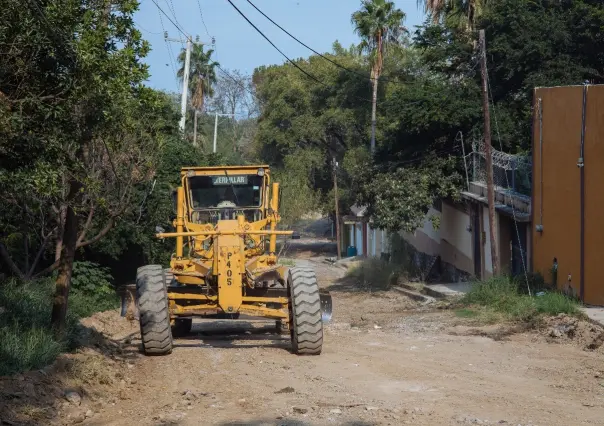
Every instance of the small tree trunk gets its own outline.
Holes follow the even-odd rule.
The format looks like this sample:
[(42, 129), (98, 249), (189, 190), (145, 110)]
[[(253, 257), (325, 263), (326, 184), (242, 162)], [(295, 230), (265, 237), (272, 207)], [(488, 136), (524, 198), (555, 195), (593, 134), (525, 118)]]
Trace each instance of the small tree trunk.
[[(69, 204), (66, 209), (63, 238), (57, 277), (55, 285), (55, 291), (53, 299), (53, 305), (51, 317), (51, 324), (53, 327), (56, 335), (60, 338), (64, 336), (68, 303), (69, 290), (75, 255), (78, 235), (78, 218), (72, 207)], [(76, 183), (72, 183), (72, 190), (75, 189)]]
[(61, 255), (63, 236), (65, 221), (66, 208), (65, 205), (61, 205), (59, 211), (59, 221), (56, 232), (55, 256), (55, 262), (59, 260)]

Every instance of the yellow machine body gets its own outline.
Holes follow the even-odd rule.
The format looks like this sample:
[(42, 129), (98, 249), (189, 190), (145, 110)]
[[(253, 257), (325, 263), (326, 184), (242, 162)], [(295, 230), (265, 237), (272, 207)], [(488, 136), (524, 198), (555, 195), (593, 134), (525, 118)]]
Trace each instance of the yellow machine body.
[(168, 288), (169, 309), (171, 318), (202, 316), (246, 314), (276, 319), (288, 319), (287, 275), (288, 267), (277, 264), (277, 237), (291, 235), (293, 231), (278, 231), (279, 183), (272, 182), (269, 167), (265, 165), (254, 166), (220, 167), (189, 167), (181, 169), (181, 183), (176, 192), (176, 218), (174, 222), (175, 232), (156, 234), (160, 238), (176, 237), (176, 248), (170, 264), (170, 270), (174, 277)]

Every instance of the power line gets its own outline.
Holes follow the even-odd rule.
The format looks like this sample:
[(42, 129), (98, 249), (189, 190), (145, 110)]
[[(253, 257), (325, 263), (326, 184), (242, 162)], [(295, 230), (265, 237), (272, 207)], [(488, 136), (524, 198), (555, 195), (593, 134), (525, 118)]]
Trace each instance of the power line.
[(268, 20), (284, 32), (289, 36), (300, 44), (334, 65), (348, 72), (361, 76), (361, 77), (370, 79), (372, 81), (376, 79), (369, 76), (369, 77), (364, 74), (358, 72), (348, 68), (334, 61), (317, 51), (300, 40), (293, 35), (289, 32), (268, 16), (253, 3), (249, 0), (246, 0), (249, 4)]
[(197, 0), (197, 3), (201, 19), (201, 21), (205, 29), (206, 33), (210, 38), (212, 37), (209, 32), (204, 19), (200, 2), (200, 0)]
[(187, 38), (189, 37), (187, 33), (176, 23), (172, 20), (168, 14), (160, 7), (156, 0), (150, 0), (154, 3), (158, 10), (162, 14), (166, 17), (179, 32)]
[[(527, 267), (525, 258), (522, 247), (523, 245), (520, 236), (514, 204), (515, 203), (511, 202), (512, 214), (514, 222), (518, 243), (520, 246), (520, 253), (522, 265), (528, 292), (531, 296), (531, 290), (528, 275)], [(493, 113), (495, 121), (495, 125), (497, 136), (499, 143), (501, 152), (503, 149), (503, 145), (499, 129), (497, 115), (493, 96), (489, 78), (488, 79), (488, 73), (486, 77), (488, 88), (488, 92), (490, 95), (491, 102), (493, 109)], [(508, 188), (510, 187), (509, 180), (506, 172), (504, 173), (506, 182)]]
[(243, 12), (235, 6), (231, 0), (227, 0), (234, 9), (262, 36), (280, 53), (295, 67), (304, 74), (311, 79), (321, 84), (326, 85), (321, 80), (309, 73), (303, 69), (293, 61), (272, 42), (256, 25), (251, 22)]
[[(172, 15), (176, 23), (178, 23), (180, 26), (180, 23), (177, 18), (175, 8), (172, 0), (164, 0), (166, 3), (168, 7), (168, 8)], [(181, 44), (183, 48), (184, 46), (184, 42), (181, 41)]]
[[(347, 67), (329, 58), (306, 44), (297, 38), (276, 22), (267, 15), (254, 4), (250, 0), (246, 0), (249, 4), (268, 20), (277, 27), (297, 42), (323, 59), (331, 63), (337, 67), (348, 72), (369, 80), (373, 82), (376, 78), (371, 77)], [(423, 82), (411, 81), (412, 82), (398, 80), (382, 77), (378, 77), (377, 80), (380, 81), (389, 82), (399, 84), (423, 84)]]
[[(157, 35), (162, 35), (163, 37), (163, 32), (154, 32), (147, 29), (141, 26), (138, 22), (134, 21), (137, 27), (141, 30), (150, 34)], [(160, 18), (161, 20), (161, 17)]]
[[(309, 78), (322, 85), (326, 87), (330, 88), (330, 86), (319, 79), (302, 68), (296, 63), (292, 60), (271, 41), (256, 25), (251, 22), (243, 12), (235, 6), (231, 0), (227, 0), (236, 11), (264, 38), (283, 56), (297, 69), (304, 74)], [(362, 100), (366, 102), (372, 102), (372, 100), (352, 95), (356, 98)]]
[[(179, 90), (179, 86), (178, 82), (177, 73), (173, 58), (174, 55), (170, 45), (168, 41), (164, 38), (164, 42), (168, 51), (171, 66), (173, 70), (175, 81), (175, 83), (177, 91)], [(159, 13), (161, 10), (158, 5), (158, 12), (161, 26), (164, 34), (166, 33), (161, 13)]]

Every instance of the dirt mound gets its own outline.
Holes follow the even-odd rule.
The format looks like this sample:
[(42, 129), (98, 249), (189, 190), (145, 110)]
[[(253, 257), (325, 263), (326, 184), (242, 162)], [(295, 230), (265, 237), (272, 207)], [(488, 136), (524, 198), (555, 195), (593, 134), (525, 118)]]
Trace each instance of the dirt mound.
[(604, 327), (595, 323), (563, 314), (545, 319), (545, 323), (542, 331), (549, 342), (572, 342), (590, 351), (604, 350)]
[(94, 330), (106, 337), (117, 338), (123, 337), (129, 334), (135, 333), (139, 331), (139, 326), (137, 321), (129, 320), (121, 317), (118, 310), (109, 310), (111, 311), (99, 312), (88, 318), (83, 319), (80, 321), (81, 325), (90, 330)]
[(52, 364), (40, 370), (9, 377), (0, 377), (0, 424), (17, 425), (61, 424), (77, 424), (94, 417), (105, 410), (110, 409), (121, 399), (126, 399), (137, 382), (131, 377), (135, 359), (139, 356), (137, 348), (130, 343), (139, 329), (120, 316), (118, 311), (109, 311), (97, 314), (81, 321), (82, 328), (80, 338), (82, 345), (75, 353), (63, 354)]
[(450, 328), (449, 334), (459, 336), (480, 336), (490, 338), (496, 341), (506, 340), (511, 336), (528, 332), (535, 333), (542, 339), (550, 343), (572, 344), (578, 346), (587, 351), (604, 351), (604, 327), (586, 320), (564, 314), (560, 314), (553, 317), (547, 317), (528, 323), (509, 323), (480, 326), (468, 326), (458, 324)]

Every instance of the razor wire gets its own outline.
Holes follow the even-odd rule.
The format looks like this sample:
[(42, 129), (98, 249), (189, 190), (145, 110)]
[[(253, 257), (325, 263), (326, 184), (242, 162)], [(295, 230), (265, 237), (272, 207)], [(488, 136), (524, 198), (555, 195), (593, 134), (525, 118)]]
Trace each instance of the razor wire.
[[(493, 171), (493, 184), (497, 189), (515, 193), (517, 195), (526, 196), (530, 196), (532, 177), (532, 161), (530, 157), (526, 155), (522, 155), (510, 154), (491, 148)], [(486, 154), (483, 140), (474, 140), (471, 145), (473, 150), (470, 154), (472, 158), (471, 164), (473, 181), (486, 184), (487, 169), (486, 162)]]

